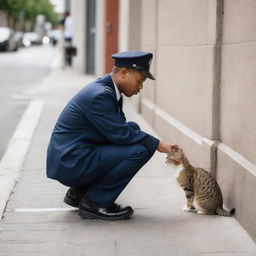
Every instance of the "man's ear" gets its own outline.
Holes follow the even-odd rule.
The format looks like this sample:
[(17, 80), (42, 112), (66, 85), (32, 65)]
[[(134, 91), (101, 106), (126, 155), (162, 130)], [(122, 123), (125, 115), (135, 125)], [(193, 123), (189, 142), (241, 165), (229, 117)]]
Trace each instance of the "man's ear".
[(127, 68), (121, 68), (120, 73), (120, 74), (122, 78), (122, 79), (126, 78), (126, 77), (128, 73), (128, 72)]

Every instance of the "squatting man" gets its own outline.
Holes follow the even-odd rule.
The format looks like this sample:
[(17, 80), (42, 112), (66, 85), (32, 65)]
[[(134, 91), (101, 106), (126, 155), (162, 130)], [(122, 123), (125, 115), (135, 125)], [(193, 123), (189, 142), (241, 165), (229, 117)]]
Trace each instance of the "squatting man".
[(129, 218), (134, 212), (130, 206), (122, 207), (115, 202), (117, 198), (134, 176), (153, 155), (156, 150), (162, 153), (169, 153), (174, 150), (178, 150), (178, 146), (160, 140), (141, 130), (137, 122), (127, 122), (122, 107), (123, 95), (130, 97), (139, 93), (146, 79), (155, 79), (150, 70), (150, 64), (153, 57), (153, 53), (128, 51), (112, 55), (114, 65), (111, 73), (87, 85), (76, 94), (67, 104), (58, 118), (50, 139), (47, 155), (47, 176), (60, 182), (69, 188), (64, 198), (64, 202), (71, 206), (79, 208), (79, 215), (83, 218), (93, 218), (107, 220), (120, 220)]

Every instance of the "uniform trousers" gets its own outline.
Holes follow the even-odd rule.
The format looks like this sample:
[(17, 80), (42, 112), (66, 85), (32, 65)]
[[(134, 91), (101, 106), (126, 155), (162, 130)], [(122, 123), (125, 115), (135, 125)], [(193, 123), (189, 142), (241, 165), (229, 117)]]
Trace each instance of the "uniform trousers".
[[(110, 145), (98, 146), (96, 149), (101, 156), (102, 161), (104, 161), (104, 164), (100, 163), (101, 167), (100, 170), (97, 170), (97, 174), (93, 181), (87, 183), (83, 186), (76, 187), (72, 187), (71, 190), (75, 190), (79, 192), (85, 192), (87, 197), (91, 200), (103, 206), (107, 207), (111, 206), (130, 181), (141, 168), (152, 156), (154, 152), (148, 152), (148, 149), (144, 146), (140, 144), (126, 145), (118, 145), (108, 144)], [(133, 127), (139, 129), (139, 127), (136, 123), (130, 122)]]

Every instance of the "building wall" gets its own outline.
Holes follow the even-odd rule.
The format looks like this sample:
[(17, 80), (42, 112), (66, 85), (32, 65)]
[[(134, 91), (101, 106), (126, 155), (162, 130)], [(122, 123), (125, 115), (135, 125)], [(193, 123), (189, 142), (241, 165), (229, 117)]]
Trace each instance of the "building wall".
[(119, 36), (118, 40), (119, 42), (118, 49), (120, 52), (129, 50), (132, 51), (136, 51), (140, 50), (141, 46), (141, 0), (119, 0), (119, 12), (120, 16), (119, 29)]
[[(140, 37), (141, 31), (141, 0), (119, 0), (119, 12), (120, 16), (119, 29), (118, 35), (119, 34), (118, 42), (119, 40), (118, 49), (119, 52), (131, 50), (129, 51), (137, 51), (141, 49), (141, 35)], [(141, 110), (140, 109), (140, 95), (132, 96), (132, 101), (137, 111)]]
[(237, 211), (236, 218), (251, 235), (256, 242), (256, 232), (255, 228), (256, 224), (256, 200), (254, 194), (256, 186), (256, 93), (255, 76), (256, 54), (256, 15), (256, 2), (248, 0), (239, 0), (235, 1), (227, 0), (224, 3), (223, 36), (221, 83), (221, 106), (220, 139), (221, 143), (218, 152), (218, 169), (217, 176), (219, 181), (223, 188), (227, 198), (227, 204), (236, 207)]
[(119, 14), (121, 18), (119, 19), (118, 36), (118, 51), (120, 52), (129, 50), (129, 39), (130, 19), (129, 14), (131, 9), (130, 6), (130, 1), (124, 0), (119, 0)]
[(81, 72), (85, 72), (86, 68), (86, 14), (86, 1), (84, 0), (77, 0), (75, 1), (71, 1), (71, 14), (73, 22), (73, 45), (78, 48), (77, 49), (77, 56), (72, 59), (74, 59), (73, 63), (73, 67), (81, 71)]
[(95, 51), (95, 75), (100, 76), (104, 75), (105, 52), (105, 40), (104, 15), (105, 10), (104, 8), (105, 4), (105, 0), (96, 0), (96, 37), (95, 44), (96, 42)]
[[(158, 38), (157, 31), (158, 23), (157, 25), (158, 19), (158, 5), (156, 0), (151, 0), (147, 1), (143, 0), (141, 2), (141, 11), (142, 9), (141, 18), (141, 50), (151, 52), (154, 54), (154, 60), (151, 66), (151, 70), (157, 80), (157, 73), (156, 66), (158, 56), (157, 51), (157, 42)], [(149, 80), (144, 84), (144, 88), (141, 94), (141, 99), (140, 110), (150, 124), (154, 127), (155, 108), (157, 103), (156, 100), (157, 95), (156, 88), (156, 81)]]
[(225, 144), (244, 156), (256, 166), (256, 117), (255, 113), (256, 101), (255, 71), (256, 55), (256, 32), (255, 28), (256, 24), (256, 1), (242, 0), (238, 0), (235, 4), (230, 0), (225, 1), (225, 16), (223, 30), (222, 71), (222, 78), (221, 95), (222, 99), (221, 112), (221, 139)]
[[(153, 0), (148, 1), (142, 0), (142, 25), (141, 49), (147, 51), (151, 51), (156, 54), (153, 63), (152, 70), (156, 77), (156, 81), (147, 81), (142, 95), (142, 103), (141, 110), (146, 119), (155, 127), (162, 137), (174, 143), (182, 144), (186, 148), (195, 147), (196, 151), (188, 151), (187, 153), (190, 158), (194, 159), (195, 164), (201, 164), (202, 160), (198, 158), (198, 154), (204, 146), (205, 142), (204, 138), (208, 139), (212, 139), (213, 131), (213, 99), (212, 95), (214, 86), (213, 67), (216, 36), (216, 14), (215, 10), (216, 6), (208, 1), (203, 1), (194, 0), (190, 1), (164, 0), (159, 1)], [(211, 168), (211, 159), (208, 157), (204, 167)], [(211, 143), (206, 143), (207, 151), (207, 156), (211, 151)]]
[(154, 52), (155, 56), (151, 70), (156, 75), (156, 81), (146, 81), (141, 97), (141, 113), (160, 135), (165, 140), (181, 145), (193, 165), (202, 167), (215, 174), (223, 192), (225, 206), (236, 208), (236, 218), (256, 241), (256, 219), (253, 213), (256, 209), (256, 199), (253, 195), (256, 186), (256, 100), (255, 71), (256, 57), (255, 44), (256, 30), (256, 2), (248, 0), (217, 0), (141, 0), (141, 50)]
[[(85, 73), (86, 69), (86, 25), (87, 27), (86, 20), (86, 16), (87, 0), (77, 0), (75, 1), (71, 1), (71, 14), (73, 18), (74, 37), (73, 44), (77, 47), (78, 53), (76, 57), (74, 57), (74, 61), (73, 68), (77, 69), (83, 73)], [(96, 32), (95, 39), (95, 75), (100, 76), (104, 75), (105, 53), (105, 36), (104, 38), (105, 31), (104, 24), (105, 0), (96, 0), (96, 15), (95, 28)]]

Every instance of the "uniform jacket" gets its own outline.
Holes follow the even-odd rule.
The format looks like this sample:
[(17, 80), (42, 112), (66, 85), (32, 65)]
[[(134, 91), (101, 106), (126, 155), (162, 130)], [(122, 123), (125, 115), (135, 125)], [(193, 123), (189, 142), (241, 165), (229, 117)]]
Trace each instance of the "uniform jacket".
[(118, 104), (114, 85), (110, 74), (100, 78), (86, 86), (73, 97), (64, 108), (57, 121), (55, 126), (49, 143), (47, 155), (47, 176), (57, 180), (64, 184), (69, 186), (82, 185), (84, 181), (90, 179), (96, 169), (101, 167), (102, 156), (97, 149), (98, 146), (111, 144), (124, 145), (140, 144), (145, 146), (150, 154), (154, 153), (159, 143), (158, 139), (134, 127), (130, 122), (126, 122), (122, 109)]

